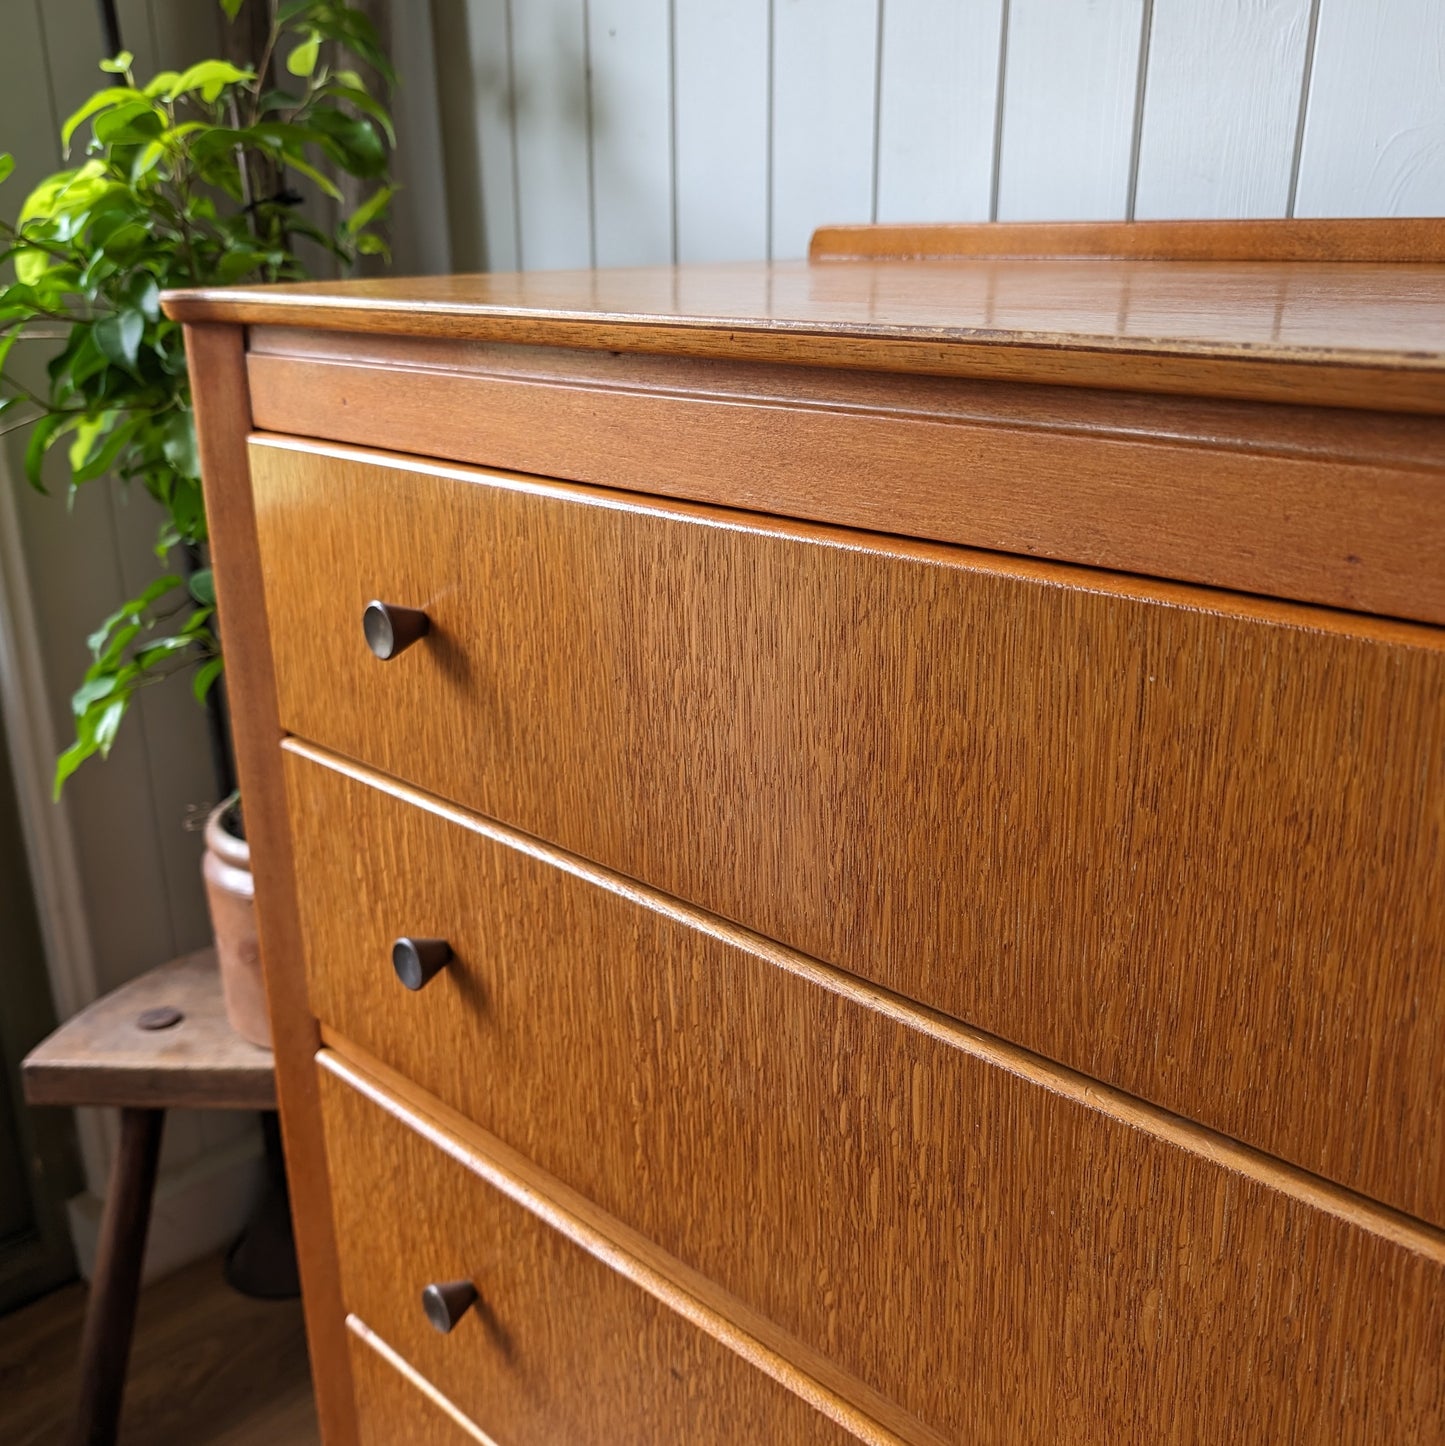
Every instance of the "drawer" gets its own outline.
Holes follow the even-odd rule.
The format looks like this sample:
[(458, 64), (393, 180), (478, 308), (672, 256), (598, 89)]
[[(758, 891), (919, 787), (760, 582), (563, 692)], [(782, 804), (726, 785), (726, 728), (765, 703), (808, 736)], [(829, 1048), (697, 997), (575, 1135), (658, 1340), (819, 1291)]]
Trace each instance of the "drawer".
[[(688, 1443), (770, 1442), (843, 1446), (860, 1438), (685, 1317), (680, 1316), (586, 1247), (607, 1248), (584, 1230), (569, 1236), (522, 1202), (537, 1198), (487, 1156), (387, 1096), (335, 1057), (323, 1054), (320, 1080), (345, 1306), (368, 1323), (412, 1370), (434, 1385), (489, 1436), (509, 1446), (631, 1442)], [(430, 1323), (421, 1299), (429, 1284), (468, 1284), (477, 1296), (444, 1335)], [(864, 1431), (867, 1440), (890, 1443), (894, 1438), (875, 1428)]]
[(350, 1332), (348, 1340), (359, 1446), (489, 1446), (497, 1446), (404, 1363), (390, 1348), (353, 1316), (347, 1322)]
[[(1395, 1206), (1445, 1226), (1445, 633), (953, 549), (261, 437), (250, 453), (283, 727)], [(386, 663), (367, 652), (359, 619), (370, 598), (426, 609), (431, 633)]]
[[(293, 742), (284, 751), (309, 993), (326, 1037), (411, 1080), (946, 1438), (1023, 1442), (1222, 1439), (1240, 1442), (1445, 1440), (1445, 1238), (1179, 1121), (549, 847)], [(414, 993), (393, 975), (392, 940), (401, 936), (448, 939), (455, 957)], [(370, 1306), (351, 1306), (402, 1346)], [(347, 1216), (340, 1238), (366, 1223)]]

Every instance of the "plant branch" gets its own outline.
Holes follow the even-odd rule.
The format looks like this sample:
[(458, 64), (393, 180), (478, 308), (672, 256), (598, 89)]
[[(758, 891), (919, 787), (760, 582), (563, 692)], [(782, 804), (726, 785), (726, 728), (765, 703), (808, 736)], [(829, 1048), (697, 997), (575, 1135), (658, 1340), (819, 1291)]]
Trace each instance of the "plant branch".
[(274, 0), (267, 0), (270, 19), (268, 37), (256, 67), (256, 76), (252, 89), (252, 103), (249, 124), (254, 126), (259, 118), (261, 97), (264, 93), (270, 68), (281, 33), (278, 3)]
[(70, 408), (58, 406), (48, 399), (41, 396), (25, 384), (6, 373), (0, 372), (0, 382), (11, 388), (16, 394), (40, 409), (42, 414), (62, 415), (67, 414), (83, 414), (88, 410), (84, 407), (76, 407)]
[(29, 426), (40, 419), (45, 414), (43, 411), (20, 418), (0, 427), (0, 438)]

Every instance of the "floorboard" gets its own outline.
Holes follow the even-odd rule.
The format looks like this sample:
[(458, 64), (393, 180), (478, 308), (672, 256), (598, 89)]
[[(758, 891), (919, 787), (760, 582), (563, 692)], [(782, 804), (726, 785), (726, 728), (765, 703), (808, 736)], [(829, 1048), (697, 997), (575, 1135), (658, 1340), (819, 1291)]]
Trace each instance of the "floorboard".
[[(142, 1294), (127, 1390), (121, 1446), (317, 1446), (319, 1439), (310, 1386), (299, 1302), (261, 1302), (239, 1296), (224, 1283), (219, 1257), (211, 1257), (148, 1287)], [(74, 1284), (0, 1320), (0, 1441), (6, 1446), (52, 1446), (61, 1436), (71, 1402), (85, 1288)]]

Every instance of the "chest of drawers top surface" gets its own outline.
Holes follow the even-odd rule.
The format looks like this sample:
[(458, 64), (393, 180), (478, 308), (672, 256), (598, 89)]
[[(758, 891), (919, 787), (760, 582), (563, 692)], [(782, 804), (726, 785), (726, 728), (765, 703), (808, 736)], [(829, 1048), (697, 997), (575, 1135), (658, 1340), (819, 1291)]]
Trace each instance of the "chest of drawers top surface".
[[(1445, 247), (1439, 222), (1418, 222), (1389, 262), (1386, 236), (1358, 221), (1286, 244), (1267, 226), (1258, 240), (1247, 224), (1167, 233), (1152, 247), (1134, 245), (1121, 228), (1078, 228), (1000, 228), (1005, 238), (956, 227), (928, 260), (858, 259), (852, 242), (816, 245), (813, 262), (495, 274), (292, 285), (179, 293), (168, 304), (174, 318), (481, 341), (575, 345), (684, 356), (712, 356), (932, 374), (1441, 413), (1445, 408)], [(901, 249), (918, 249), (917, 236), (894, 231)], [(998, 255), (1013, 245), (1025, 255)]]
[[(1193, 1440), (1211, 1420), (1242, 1440), (1445, 1440), (1445, 607), (1445, 224), (1429, 222), (847, 229), (818, 234), (811, 263), (441, 278), (177, 293), (166, 307), (186, 324), (321, 1407), (328, 1442), (367, 1441), (437, 1413), (521, 1441), (583, 1431), (726, 1440), (729, 1419), (773, 1439)], [(470, 1276), (483, 1299), (475, 1322), (437, 1343), (415, 1308), (422, 1283)], [(360, 614), (373, 597), (426, 615), (429, 631), (387, 663), (368, 654)], [(447, 939), (442, 971), (409, 995), (389, 970), (390, 939)]]

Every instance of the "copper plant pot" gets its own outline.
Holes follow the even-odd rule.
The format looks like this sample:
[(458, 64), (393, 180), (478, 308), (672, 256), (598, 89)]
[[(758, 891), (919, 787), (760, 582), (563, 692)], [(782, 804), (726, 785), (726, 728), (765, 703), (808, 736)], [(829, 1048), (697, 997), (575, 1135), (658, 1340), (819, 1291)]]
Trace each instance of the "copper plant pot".
[(250, 867), (250, 847), (235, 829), (239, 815), (234, 798), (218, 806), (208, 817), (204, 832), (205, 850), (203, 870), (227, 1017), (232, 1028), (247, 1040), (270, 1049), (271, 1035), (262, 976), (254, 906), (254, 882)]

